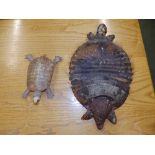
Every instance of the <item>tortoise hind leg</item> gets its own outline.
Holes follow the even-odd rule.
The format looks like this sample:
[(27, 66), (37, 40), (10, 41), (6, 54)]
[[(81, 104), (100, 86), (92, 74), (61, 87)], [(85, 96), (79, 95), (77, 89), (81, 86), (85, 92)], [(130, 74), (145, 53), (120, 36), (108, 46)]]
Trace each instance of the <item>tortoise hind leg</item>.
[(93, 113), (89, 110), (87, 110), (87, 112), (80, 118), (83, 120), (88, 120), (92, 118), (93, 117)]
[(25, 56), (25, 60), (26, 59), (31, 62), (32, 61), (34, 60), (33, 56), (30, 54), (29, 54)]
[(114, 111), (111, 111), (110, 114), (109, 114), (107, 119), (113, 124), (116, 124), (117, 123), (117, 119), (116, 115)]
[(23, 92), (22, 97), (25, 98), (29, 95), (30, 91), (31, 90), (27, 89)]
[(54, 95), (53, 92), (50, 87), (48, 89), (47, 87), (46, 94), (47, 92), (47, 97), (48, 99), (52, 99)]

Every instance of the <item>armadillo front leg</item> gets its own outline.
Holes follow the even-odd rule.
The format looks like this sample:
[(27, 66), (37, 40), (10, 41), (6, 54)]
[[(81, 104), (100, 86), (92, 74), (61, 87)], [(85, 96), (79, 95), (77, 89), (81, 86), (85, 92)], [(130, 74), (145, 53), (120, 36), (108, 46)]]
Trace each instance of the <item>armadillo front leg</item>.
[(111, 111), (109, 115), (108, 114), (108, 119), (112, 124), (116, 124), (117, 123), (117, 119), (116, 115), (114, 111)]
[(32, 61), (34, 60), (33, 56), (30, 54), (29, 54), (25, 56), (25, 60), (26, 59), (31, 62)]
[(93, 113), (89, 110), (87, 110), (87, 112), (80, 118), (83, 120), (88, 120), (92, 118), (93, 117)]
[(31, 90), (27, 89), (23, 92), (22, 97), (25, 98), (29, 95), (30, 91)]
[(52, 90), (49, 86), (46, 91), (47, 95), (48, 100), (49, 99), (52, 99), (54, 95)]

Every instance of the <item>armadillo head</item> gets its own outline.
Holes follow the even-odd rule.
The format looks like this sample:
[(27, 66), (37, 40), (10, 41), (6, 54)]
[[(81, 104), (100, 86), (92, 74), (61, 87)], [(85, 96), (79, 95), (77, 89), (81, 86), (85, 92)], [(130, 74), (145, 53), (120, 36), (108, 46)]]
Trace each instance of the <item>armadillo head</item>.
[(107, 31), (107, 28), (105, 24), (100, 24), (97, 29), (96, 35), (95, 33), (94, 35), (91, 31), (87, 36), (88, 40), (92, 42), (104, 42), (111, 41), (112, 43), (113, 39), (114, 41), (115, 35), (106, 35)]
[(106, 97), (100, 96), (99, 97), (93, 98), (89, 108), (90, 108), (90, 109), (93, 114), (94, 119), (96, 123), (96, 125), (98, 129), (102, 129), (106, 118), (107, 118), (112, 109), (112, 105), (110, 100)]

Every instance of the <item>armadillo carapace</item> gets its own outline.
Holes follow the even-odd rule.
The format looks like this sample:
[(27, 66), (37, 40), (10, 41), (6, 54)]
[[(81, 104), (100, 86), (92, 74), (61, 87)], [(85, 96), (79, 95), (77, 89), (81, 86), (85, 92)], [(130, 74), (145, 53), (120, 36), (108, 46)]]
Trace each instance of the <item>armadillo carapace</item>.
[(87, 36), (88, 37), (88, 41), (80, 46), (76, 51), (73, 56), (70, 63), (70, 78), (73, 92), (78, 101), (87, 109), (87, 112), (83, 115), (82, 119), (86, 120), (94, 118), (98, 129), (102, 129), (106, 118), (114, 124), (116, 124), (117, 119), (114, 110), (122, 105), (125, 101), (129, 93), (130, 85), (132, 78), (132, 70), (130, 61), (127, 55), (123, 49), (116, 45), (112, 42), (115, 37), (114, 35), (106, 35), (107, 31), (107, 27), (103, 24), (98, 27), (96, 35), (90, 32)]

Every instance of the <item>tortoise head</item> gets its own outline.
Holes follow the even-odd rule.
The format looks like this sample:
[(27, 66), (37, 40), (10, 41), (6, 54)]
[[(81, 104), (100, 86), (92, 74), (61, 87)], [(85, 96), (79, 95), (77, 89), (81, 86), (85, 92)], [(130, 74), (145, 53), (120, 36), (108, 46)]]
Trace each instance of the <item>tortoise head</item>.
[(34, 104), (38, 104), (40, 100), (41, 96), (41, 91), (36, 90), (34, 93), (33, 98), (33, 102)]
[(108, 97), (98, 96), (100, 97), (93, 98), (92, 101), (89, 106), (90, 110), (93, 114), (94, 119), (97, 127), (98, 129), (102, 129), (105, 121), (112, 109), (112, 104), (110, 103), (112, 103), (110, 99)]

